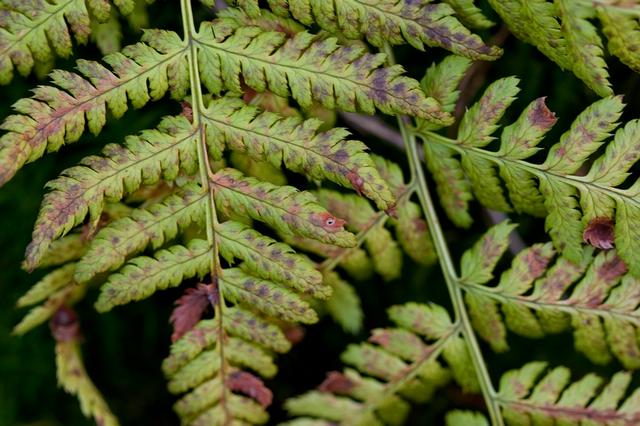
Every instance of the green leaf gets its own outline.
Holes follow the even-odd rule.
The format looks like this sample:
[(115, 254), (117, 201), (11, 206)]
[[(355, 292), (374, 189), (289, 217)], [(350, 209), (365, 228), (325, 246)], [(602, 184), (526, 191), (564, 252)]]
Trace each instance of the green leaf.
[(629, 373), (617, 373), (605, 387), (601, 389), (602, 379), (594, 374), (588, 374), (574, 382), (570, 382), (570, 371), (564, 367), (557, 367), (546, 373), (546, 364), (541, 362), (528, 363), (519, 370), (512, 370), (504, 374), (501, 380), (498, 397), (503, 408), (504, 417), (507, 423), (520, 424), (534, 422), (550, 424), (555, 421), (561, 424), (577, 422), (590, 425), (601, 424), (633, 424), (640, 415), (637, 408), (637, 390), (624, 402), (620, 404), (629, 383)]
[(47, 187), (53, 190), (45, 196), (33, 233), (32, 240), (27, 249), (25, 265), (29, 270), (39, 265), (40, 259), (53, 240), (65, 234), (84, 221), (87, 213), (91, 224), (97, 222), (100, 218), (106, 201), (117, 201), (146, 184), (153, 184), (162, 179), (174, 180), (182, 170), (190, 174), (197, 170), (197, 156), (195, 146), (196, 137), (195, 128), (183, 117), (168, 117), (161, 122), (157, 130), (144, 131), (138, 136), (128, 138), (125, 146), (115, 144), (107, 145), (103, 151), (103, 155), (87, 157), (78, 165), (64, 171), (61, 177), (48, 183)]
[(20, 100), (13, 105), (18, 114), (8, 116), (0, 126), (6, 133), (0, 137), (0, 186), (10, 180), (24, 164), (40, 158), (46, 151), (51, 152), (59, 150), (63, 144), (77, 142), (83, 133), (86, 125), (93, 134), (98, 134), (105, 125), (107, 108), (116, 117), (121, 117), (128, 108), (128, 100), (137, 108), (144, 106), (147, 102), (161, 98), (169, 90), (174, 99), (183, 99), (188, 85), (188, 73), (186, 67), (185, 45), (175, 33), (161, 30), (148, 30), (143, 37), (144, 42), (125, 47), (121, 52), (108, 55), (103, 60), (112, 67), (112, 71), (97, 62), (78, 60), (77, 65), (80, 74), (59, 70), (53, 71), (50, 75), (53, 85), (36, 87), (33, 97)]
[(222, 211), (228, 213), (232, 212), (265, 222), (280, 232), (291, 234), (297, 234), (324, 242), (344, 247), (353, 247), (356, 242), (354, 235), (342, 229), (341, 222), (318, 204), (316, 198), (309, 192), (300, 192), (291, 186), (277, 186), (248, 177), (244, 177), (238, 171), (231, 169), (224, 169), (213, 175), (212, 182), (215, 187), (216, 206)]
[(439, 103), (433, 99), (425, 97), (416, 81), (402, 76), (403, 69), (399, 66), (381, 68), (385, 61), (384, 54), (369, 54), (361, 47), (355, 46), (341, 47), (334, 38), (322, 39), (305, 32), (297, 34), (290, 39), (280, 32), (267, 32), (257, 27), (243, 27), (230, 34), (206, 23), (201, 28), (196, 42), (199, 48), (199, 61), (202, 68), (209, 71), (201, 77), (211, 92), (218, 93), (224, 88), (241, 93), (239, 77), (241, 73), (245, 84), (258, 91), (269, 90), (280, 96), (291, 96), (303, 107), (310, 107), (314, 100), (329, 108), (337, 108), (348, 111), (359, 110), (371, 114), (377, 109), (388, 114), (407, 114), (438, 123), (447, 124), (451, 122), (450, 115), (441, 111)]
[(382, 211), (390, 208), (395, 201), (385, 182), (379, 175), (363, 143), (353, 140), (345, 140), (349, 133), (344, 129), (337, 128), (319, 134), (318, 129), (322, 123), (314, 119), (301, 121), (296, 118), (286, 118), (270, 112), (262, 112), (254, 107), (246, 105), (240, 99), (224, 97), (211, 103), (203, 118), (206, 124), (211, 127), (207, 140), (213, 151), (217, 151), (224, 145), (234, 151), (248, 154), (253, 159), (267, 162), (278, 168), (283, 165), (288, 169), (299, 172), (312, 179), (327, 179), (349, 188), (353, 188), (373, 200)]
[[(289, 14), (306, 25), (316, 23), (322, 28), (332, 33), (340, 34), (347, 38), (356, 39), (366, 37), (371, 44), (380, 47), (387, 43), (394, 45), (409, 43), (415, 48), (423, 50), (425, 45), (442, 47), (460, 55), (475, 59), (493, 60), (503, 52), (498, 47), (485, 45), (479, 37), (469, 32), (458, 20), (453, 17), (454, 11), (464, 11), (473, 13), (467, 5), (455, 4), (453, 10), (449, 5), (418, 3), (407, 0), (396, 1), (392, 0), (381, 0), (374, 3), (361, 0), (343, 0), (327, 3), (310, 0), (268, 0), (270, 7), (277, 14), (284, 16)], [(251, 4), (254, 8), (258, 0), (244, 0), (244, 4)]]

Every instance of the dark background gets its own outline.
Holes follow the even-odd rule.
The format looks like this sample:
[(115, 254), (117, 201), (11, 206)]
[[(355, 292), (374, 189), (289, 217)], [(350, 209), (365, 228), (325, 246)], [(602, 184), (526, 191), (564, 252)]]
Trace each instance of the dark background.
[[(15, 309), (15, 302), (44, 272), (29, 274), (19, 268), (44, 191), (44, 184), (65, 168), (77, 162), (83, 157), (98, 152), (106, 142), (121, 142), (125, 135), (156, 126), (161, 116), (178, 113), (179, 105), (166, 99), (139, 110), (131, 110), (120, 120), (110, 120), (98, 138), (86, 134), (80, 141), (27, 166), (0, 191), (0, 425), (91, 425), (91, 421), (82, 417), (77, 401), (56, 386), (53, 340), (47, 326), (42, 326), (21, 337), (10, 336), (11, 329), (27, 311)], [(178, 289), (158, 293), (145, 301), (120, 307), (105, 315), (98, 315), (91, 307), (97, 293), (92, 291), (78, 307), (84, 337), (83, 352), (87, 369), (123, 425), (176, 425), (178, 421), (171, 409), (174, 399), (166, 392), (160, 364), (168, 351), (170, 331), (168, 320), (173, 302), (180, 293)], [(317, 386), (327, 371), (340, 368), (339, 355), (348, 343), (366, 339), (368, 329), (388, 324), (384, 310), (392, 304), (410, 301), (434, 301), (449, 307), (446, 290), (437, 265), (432, 268), (419, 267), (406, 258), (402, 279), (385, 284), (378, 276), (369, 282), (356, 283), (366, 315), (364, 331), (356, 336), (346, 334), (328, 318), (307, 329), (305, 339), (288, 354), (278, 358), (280, 374), (268, 384), (275, 392), (275, 402), (271, 410), (273, 423), (285, 417), (279, 406), (285, 398)], [(528, 103), (539, 96), (547, 96), (549, 108), (557, 113), (559, 122), (544, 143), (552, 144), (582, 109), (598, 98), (570, 73), (564, 72), (534, 49), (509, 36), (504, 45), (506, 55), (488, 66), (484, 86), (497, 78), (514, 75), (520, 78), (522, 91), (519, 98), (509, 110), (504, 122), (512, 122)], [(508, 354), (496, 355), (483, 345), (485, 356), (495, 381), (506, 369), (518, 367), (530, 360), (547, 360), (556, 365), (569, 364), (576, 375), (591, 371), (610, 373), (621, 366), (614, 364), (606, 368), (594, 367), (572, 349), (572, 336), (565, 334), (534, 342), (510, 334), (509, 341), (512, 349)], [(413, 409), (409, 424), (439, 424), (445, 411), (452, 407), (478, 408), (482, 404), (480, 396), (464, 395), (453, 385), (440, 392), (431, 404)], [(624, 94), (628, 104), (624, 119), (638, 117), (638, 102), (633, 95), (638, 93), (638, 77), (614, 58), (608, 57), (615, 92)], [(470, 231), (458, 231), (441, 215), (454, 256), (458, 258), (488, 226), (481, 209), (473, 203), (475, 223)], [(445, 54), (434, 48), (422, 53), (407, 47), (396, 48), (397, 58), (414, 78), (420, 78), (431, 63)], [(0, 116), (9, 115), (13, 101), (29, 95), (29, 89), (40, 82), (31, 76), (26, 78), (18, 77), (0, 91)], [(177, 2), (160, 4), (150, 6), (151, 26), (179, 30)], [(525, 217), (513, 217), (520, 224), (519, 231), (527, 243), (537, 242), (544, 235), (542, 222)], [(402, 153), (381, 141), (359, 135), (373, 150), (406, 166)], [(100, 54), (90, 45), (76, 47), (76, 57), (99, 59)], [(57, 60), (56, 67), (73, 69), (73, 60)], [(127, 30), (124, 44), (136, 41), (139, 35)], [(483, 34), (486, 41), (499, 30), (499, 25)], [(202, 8), (200, 17), (206, 18), (209, 13)]]

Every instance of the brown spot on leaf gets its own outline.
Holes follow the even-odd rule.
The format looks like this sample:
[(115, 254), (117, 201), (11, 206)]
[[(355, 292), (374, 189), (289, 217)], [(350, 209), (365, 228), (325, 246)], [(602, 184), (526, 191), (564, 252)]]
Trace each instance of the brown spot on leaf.
[(536, 278), (543, 274), (546, 269), (549, 262), (550, 262), (550, 258), (543, 255), (541, 248), (537, 250), (531, 250), (527, 255), (525, 260), (529, 270), (531, 276)]
[(227, 377), (226, 384), (230, 391), (240, 392), (252, 398), (262, 405), (265, 408), (271, 405), (273, 397), (272, 393), (264, 384), (261, 379), (247, 372), (241, 371), (237, 371), (232, 373)]
[(309, 216), (310, 220), (314, 225), (318, 226), (331, 233), (334, 233), (342, 230), (343, 226), (346, 222), (345, 220), (336, 217), (327, 212), (323, 212), (319, 213), (314, 213)]
[(606, 282), (614, 280), (623, 274), (627, 272), (627, 268), (625, 263), (618, 256), (614, 256), (613, 258), (605, 262), (598, 268), (597, 273), (602, 280)]
[(326, 392), (338, 394), (348, 394), (350, 390), (354, 387), (354, 383), (347, 377), (343, 374), (337, 371), (333, 371), (328, 373), (326, 379), (322, 382), (318, 388), (318, 390), (322, 392)]
[(590, 222), (584, 231), (583, 236), (584, 241), (596, 248), (608, 250), (614, 248), (614, 239), (615, 235), (614, 228), (614, 224), (613, 220), (607, 217), (599, 217), (590, 221)]
[(535, 126), (544, 128), (548, 128), (554, 125), (557, 120), (555, 113), (549, 110), (545, 103), (545, 97), (536, 99), (534, 107), (531, 112), (531, 119)]
[(354, 190), (361, 196), (364, 189), (364, 181), (362, 177), (356, 172), (358, 171), (350, 170), (346, 175), (347, 178), (350, 182)]

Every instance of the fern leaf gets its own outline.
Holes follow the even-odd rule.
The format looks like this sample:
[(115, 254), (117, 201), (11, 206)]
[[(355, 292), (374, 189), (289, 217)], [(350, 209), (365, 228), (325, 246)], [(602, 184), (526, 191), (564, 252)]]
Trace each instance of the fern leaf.
[(318, 190), (316, 194), (320, 203), (326, 206), (328, 210), (337, 216), (345, 219), (347, 223), (347, 228), (357, 232), (367, 231), (364, 241), (366, 247), (371, 256), (375, 270), (387, 281), (399, 277), (402, 264), (402, 252), (395, 241), (391, 233), (384, 226), (384, 222), (379, 222), (374, 210), (367, 201), (362, 198), (329, 190)]
[(16, 304), (19, 307), (24, 307), (38, 303), (46, 299), (57, 291), (71, 283), (72, 283), (76, 265), (72, 263), (56, 269), (43, 277), (40, 281), (31, 287), (28, 292), (19, 298)]
[[(102, 312), (110, 310), (115, 306), (146, 298), (158, 290), (179, 285), (186, 279), (196, 276), (204, 276), (209, 270), (209, 249), (205, 241), (195, 239), (189, 242), (188, 246), (174, 246), (168, 249), (159, 251), (154, 258), (142, 256), (133, 259), (117, 273), (112, 275), (102, 287), (100, 296), (95, 308)], [(315, 312), (294, 293), (279, 285), (245, 273), (239, 269), (227, 269), (223, 280), (225, 297), (239, 303), (253, 303), (255, 308), (273, 316), (279, 316), (286, 320), (312, 322), (316, 320)], [(318, 290), (322, 294), (326, 294), (323, 290)]]
[(227, 270), (223, 278), (225, 297), (229, 300), (242, 305), (248, 305), (268, 316), (279, 318), (285, 321), (294, 322), (312, 323), (317, 322), (317, 316), (307, 303), (294, 293), (283, 287), (247, 274), (242, 270), (236, 268)]
[(284, 164), (288, 169), (302, 173), (309, 178), (330, 180), (346, 187), (355, 189), (374, 201), (383, 210), (390, 208), (394, 201), (393, 196), (380, 176), (366, 151), (366, 146), (358, 141), (346, 140), (348, 133), (345, 129), (334, 129), (328, 132), (318, 133), (321, 122), (317, 120), (309, 120), (302, 122), (294, 118), (287, 118), (268, 112), (260, 112), (257, 108), (245, 105), (240, 99), (222, 98), (211, 103), (204, 116), (204, 121), (211, 126), (212, 130), (207, 142), (216, 150), (225, 145), (231, 150), (247, 154), (257, 160), (266, 161), (279, 168)]
[(66, 170), (59, 179), (49, 182), (48, 187), (53, 190), (46, 195), (34, 229), (32, 241), (27, 250), (25, 266), (31, 270), (37, 265), (44, 252), (52, 241), (82, 222), (88, 211), (91, 223), (99, 219), (105, 201), (118, 201), (126, 194), (137, 190), (142, 184), (154, 184), (161, 178), (173, 180), (181, 170), (193, 173), (197, 168), (194, 127), (183, 117), (165, 119), (159, 126), (157, 130), (142, 132), (139, 137), (129, 137), (126, 146), (113, 144), (106, 147), (101, 157), (88, 157), (79, 165)]
[[(215, 349), (211, 349), (202, 352), (173, 374), (169, 376), (170, 380), (168, 387), (169, 391), (173, 393), (182, 393), (201, 384), (218, 373), (220, 368), (220, 360), (219, 355)], [(267, 354), (249, 343), (235, 338), (229, 338), (225, 345), (225, 355), (230, 362), (237, 363), (241, 365), (246, 363), (255, 369), (260, 370), (261, 374), (271, 377), (275, 374), (276, 368)]]
[(450, 148), (436, 144), (428, 136), (420, 134), (425, 141), (424, 148), (425, 162), (435, 181), (437, 194), (441, 204), (450, 220), (459, 227), (468, 228), (474, 220), (469, 213), (469, 202), (473, 197), (470, 183), (465, 176), (459, 159), (453, 156), (457, 152)]
[(106, 56), (104, 60), (112, 67), (113, 71), (96, 62), (81, 60), (77, 62), (78, 69), (83, 76), (66, 71), (56, 70), (51, 73), (53, 86), (41, 86), (34, 90), (34, 97), (19, 100), (14, 106), (18, 114), (7, 117), (0, 127), (7, 132), (0, 137), (0, 185), (6, 183), (26, 163), (38, 159), (47, 151), (57, 151), (63, 144), (76, 142), (85, 130), (85, 123), (93, 134), (97, 134), (105, 124), (107, 106), (114, 116), (119, 117), (128, 109), (127, 100), (131, 101), (134, 107), (141, 107), (152, 99), (159, 99), (170, 89), (173, 98), (180, 99), (184, 97), (188, 84), (188, 73), (186, 69), (185, 46), (176, 34), (168, 31), (153, 30), (146, 32), (141, 43), (124, 48), (122, 52)]
[(561, 20), (561, 30), (566, 41), (567, 49), (573, 63), (573, 72), (590, 87), (601, 96), (608, 96), (613, 94), (609, 81), (609, 77), (603, 57), (602, 43), (594, 25), (587, 20), (594, 15), (592, 7), (565, 0), (554, 0)]
[(45, 276), (37, 283), (22, 297), (18, 301), (18, 306), (22, 307), (35, 304), (43, 301), (45, 302), (32, 308), (13, 329), (12, 333), (16, 335), (23, 335), (34, 328), (52, 318), (58, 310), (65, 306), (72, 306), (84, 297), (87, 289), (85, 285), (74, 283), (73, 278), (75, 264), (69, 264), (55, 270)]
[(55, 241), (50, 245), (48, 251), (43, 256), (39, 264), (40, 267), (58, 266), (71, 261), (80, 259), (86, 252), (87, 248), (86, 240), (82, 234), (74, 233), (66, 236)]
[[(430, 399), (436, 388), (449, 381), (449, 374), (436, 359), (443, 350), (443, 357), (452, 369), (453, 376), (468, 386), (475, 376), (468, 369), (470, 362), (464, 341), (457, 335), (457, 327), (452, 323), (446, 310), (440, 306), (411, 303), (405, 305), (391, 307), (388, 315), (399, 328), (375, 329), (368, 343), (350, 345), (341, 357), (344, 362), (355, 367), (357, 371), (346, 369), (343, 373), (331, 372), (317, 391), (312, 391), (286, 401), (285, 406), (290, 414), (302, 417), (286, 423), (287, 425), (328, 424), (335, 422), (363, 425), (367, 424), (386, 425), (402, 424), (408, 415), (409, 407), (407, 401), (424, 402)], [(478, 388), (476, 383), (465, 389), (471, 390)], [(435, 342), (428, 345), (422, 338)]]
[(493, 139), (490, 135), (497, 130), (498, 126), (497, 124), (510, 104), (514, 101), (519, 91), (517, 78), (509, 77), (497, 81), (493, 83), (488, 87), (479, 101), (471, 107), (463, 117), (459, 128), (458, 139), (460, 144), (476, 147), (482, 147), (487, 145)]
[(603, 386), (603, 379), (593, 374), (588, 374), (576, 382), (570, 382), (570, 371), (565, 367), (557, 367), (545, 373), (547, 366), (545, 362), (532, 362), (517, 370), (512, 370), (504, 374), (500, 382), (498, 397), (503, 408), (504, 419), (510, 424), (525, 424), (532, 421), (543, 422), (575, 423), (588, 424), (635, 424), (640, 417), (637, 407), (637, 389), (624, 402), (623, 399), (631, 378), (628, 372), (616, 373), (607, 384)]
[(322, 39), (305, 32), (297, 34), (290, 39), (282, 32), (267, 32), (257, 27), (243, 27), (230, 34), (206, 23), (202, 27), (196, 40), (199, 46), (199, 62), (209, 73), (201, 76), (204, 83), (212, 93), (220, 93), (224, 87), (234, 92), (242, 92), (239, 77), (241, 71), (244, 82), (250, 87), (258, 91), (269, 90), (277, 95), (286, 97), (290, 94), (302, 107), (310, 107), (314, 100), (329, 108), (337, 108), (349, 111), (359, 110), (372, 114), (376, 108), (383, 112), (391, 114), (401, 113), (419, 117), (438, 123), (451, 123), (451, 116), (441, 111), (437, 101), (425, 97), (416, 81), (402, 76), (402, 67), (379, 68), (386, 62), (383, 54), (369, 54), (360, 46), (339, 47), (335, 38)]
[[(322, 28), (332, 33), (337, 33), (351, 39), (365, 38), (374, 45), (380, 47), (387, 43), (394, 45), (409, 43), (415, 48), (423, 50), (425, 45), (442, 47), (460, 55), (475, 59), (493, 60), (502, 54), (500, 48), (486, 46), (479, 37), (469, 32), (453, 15), (454, 9), (445, 4), (429, 4), (422, 2), (383, 0), (372, 2), (357, 0), (342, 0), (330, 3), (326, 3), (309, 0), (269, 0), (269, 5), (275, 13), (285, 16), (289, 14), (306, 25), (316, 23)], [(462, 5), (455, 1), (459, 11), (469, 11), (469, 4)], [(250, 3), (258, 3), (254, 0)]]
[(216, 22), (215, 27), (224, 31), (232, 31), (239, 28), (244, 27), (256, 26), (268, 31), (279, 31), (291, 35), (304, 31), (305, 27), (299, 22), (288, 17), (272, 13), (265, 9), (261, 9), (259, 15), (253, 14), (242, 8), (229, 8), (217, 11), (216, 16)]
[(308, 192), (299, 192), (293, 187), (280, 187), (248, 177), (244, 177), (238, 172), (232, 169), (225, 169), (220, 171), (213, 177), (212, 182), (215, 187), (216, 206), (224, 212), (233, 212), (265, 222), (277, 230), (289, 234), (297, 234), (324, 242), (345, 247), (350, 247), (356, 244), (355, 237), (350, 233), (344, 230), (342, 226), (344, 222), (330, 214), (316, 203), (316, 198)]
[(130, 255), (139, 253), (148, 246), (157, 249), (166, 242), (176, 237), (177, 233), (193, 223), (201, 223), (204, 216), (206, 195), (197, 185), (190, 185), (182, 188), (176, 193), (169, 196), (160, 202), (152, 204), (146, 208), (133, 210), (130, 215), (113, 222), (101, 229), (91, 242), (86, 254), (78, 262), (74, 278), (79, 282), (86, 282), (99, 273), (115, 269), (122, 265)]
[[(237, 307), (225, 309), (223, 321), (225, 331), (231, 335), (251, 342), (263, 348), (280, 353), (286, 352), (292, 347), (280, 328), (251, 312)], [(216, 344), (218, 323), (216, 319), (209, 320), (202, 320), (190, 331), (183, 336), (172, 345), (170, 355), (163, 361), (162, 368), (165, 374), (172, 375), (202, 352)]]
[(354, 334), (358, 333), (362, 328), (364, 314), (361, 307), (361, 302), (355, 289), (347, 282), (341, 279), (338, 273), (331, 271), (325, 273), (323, 282), (332, 289), (332, 293), (326, 304), (329, 314), (336, 322), (340, 324), (345, 331)]
[[(16, 0), (5, 0), (2, 4), (3, 15), (0, 19), (0, 84), (8, 84), (13, 76), (14, 65), (20, 74), (25, 75), (29, 74), (36, 63), (51, 63), (55, 55), (67, 58), (72, 54), (72, 33), (77, 43), (85, 44), (88, 40), (94, 20), (103, 21), (109, 16), (110, 4), (106, 1), (99, 5), (90, 1), (85, 4), (85, 0), (60, 0), (50, 1), (36, 0), (27, 2)], [(114, 1), (125, 15), (132, 1)]]
[[(529, 338), (538, 338), (550, 333), (557, 333), (573, 327), (576, 348), (594, 362), (602, 364), (610, 361), (613, 355), (619, 359), (626, 368), (640, 368), (640, 349), (635, 332), (640, 322), (636, 310), (640, 300), (636, 279), (626, 274), (626, 267), (613, 250), (599, 253), (593, 257), (592, 250), (586, 249), (582, 252), (580, 262), (576, 264), (562, 257), (551, 263), (555, 253), (549, 243), (534, 245), (519, 253), (513, 261), (510, 269), (503, 273), (497, 285), (487, 287), (487, 274), (476, 274), (462, 280), (461, 284), (467, 293), (465, 298), (473, 324), (480, 336), (498, 352), (507, 350), (506, 329)], [(506, 234), (502, 235), (501, 243), (493, 243), (494, 250), (488, 248), (489, 241), (495, 240), (496, 228), (493, 228), (475, 247), (464, 255), (462, 259), (473, 259), (474, 264), (491, 264), (487, 270), (491, 270), (506, 248)], [(502, 223), (499, 228), (507, 229)]]
[(493, 227), (469, 250), (463, 254), (461, 262), (461, 271), (460, 280), (464, 282), (469, 281), (480, 283), (485, 283), (489, 281), (493, 278), (492, 272), (500, 258), (508, 246), (508, 236), (516, 226), (505, 221)]
[(155, 258), (142, 256), (133, 259), (121, 269), (119, 273), (113, 274), (101, 288), (101, 293), (96, 303), (96, 309), (101, 312), (106, 312), (115, 306), (148, 297), (158, 289), (164, 289), (177, 286), (186, 279), (196, 276), (203, 276), (208, 272), (209, 266), (208, 259), (209, 248), (204, 240), (192, 240), (187, 247), (181, 246), (174, 246), (156, 253)]
[[(426, 95), (435, 99), (440, 102), (444, 111), (450, 113), (454, 112), (456, 103), (459, 96), (458, 86), (472, 63), (470, 60), (459, 56), (451, 55), (441, 61), (433, 64), (427, 70), (424, 77), (421, 81), (421, 85)], [(433, 130), (441, 127), (422, 120), (417, 120), (417, 125), (418, 129)]]
[(488, 28), (494, 25), (495, 23), (488, 19), (478, 7), (474, 5), (474, 0), (445, 0), (443, 1), (451, 6), (462, 23), (468, 27), (481, 29)]
[(602, 30), (608, 40), (607, 46), (609, 51), (636, 72), (640, 72), (640, 57), (636, 53), (640, 47), (640, 28), (636, 19), (623, 13), (616, 13), (616, 11), (601, 7), (597, 9), (598, 18), (602, 24)]
[[(504, 196), (500, 180), (494, 171), (498, 169), (508, 191), (511, 201), (518, 211), (546, 217), (546, 227), (556, 247), (571, 261), (579, 263), (582, 256), (582, 245), (584, 230), (594, 219), (615, 219), (615, 237), (620, 255), (634, 275), (638, 277), (637, 239), (633, 239), (634, 231), (628, 228), (628, 219), (637, 216), (639, 207), (635, 199), (639, 187), (636, 183), (627, 189), (620, 188), (630, 175), (631, 166), (637, 161), (636, 143), (638, 122), (634, 119), (617, 131), (612, 141), (608, 142), (603, 154), (596, 158), (586, 174), (580, 170), (591, 157), (596, 154), (616, 127), (623, 105), (620, 97), (608, 97), (594, 103), (578, 116), (568, 131), (561, 136), (560, 141), (550, 148), (543, 164), (531, 163), (528, 159), (537, 152), (539, 142), (555, 122), (555, 116), (546, 107), (542, 98), (531, 103), (516, 122), (503, 130), (500, 150), (494, 151), (482, 147), (490, 141), (489, 135), (495, 130), (496, 117), (502, 115), (502, 108), (481, 110), (494, 99), (493, 90), (489, 89), (476, 106), (469, 110), (472, 114), (465, 132), (455, 141), (426, 130), (416, 130), (417, 134), (432, 145), (437, 144), (440, 151), (461, 153), (463, 160), (460, 164), (481, 203), (490, 207), (509, 212), (511, 208)], [(445, 183), (443, 178), (453, 174), (450, 164), (458, 168), (457, 159), (449, 154), (446, 161), (433, 159), (429, 153), (430, 167), (436, 169), (435, 177)], [(447, 211), (456, 223), (467, 224), (459, 218), (469, 213), (459, 211), (464, 204), (460, 202), (453, 209), (450, 194), (444, 200)], [(463, 187), (458, 177), (452, 184), (456, 188)], [(428, 144), (426, 151), (435, 151)]]
[(602, 97), (612, 95), (606, 63), (603, 58), (603, 43), (592, 21), (597, 16), (602, 24), (602, 29), (609, 41), (608, 46), (610, 53), (617, 56), (632, 69), (637, 70), (640, 59), (636, 51), (639, 29), (637, 20), (633, 16), (622, 12), (627, 5), (622, 6), (608, 2), (600, 2), (596, 5), (564, 0), (555, 0), (551, 3), (546, 0), (510, 0), (506, 1), (490, 0), (491, 5), (518, 38), (533, 45), (562, 68), (570, 70), (588, 86)]
[(119, 422), (113, 414), (99, 391), (92, 382), (85, 369), (82, 359), (79, 346), (80, 333), (77, 315), (71, 310), (65, 307), (61, 307), (52, 319), (50, 325), (52, 334), (56, 340), (55, 352), (57, 378), (60, 385), (66, 392), (76, 395), (80, 403), (81, 410), (85, 416), (93, 418), (97, 424), (108, 426), (118, 426)]
[[(80, 260), (75, 278), (82, 282), (87, 281), (98, 273), (114, 269), (122, 265), (128, 257), (141, 251), (149, 245), (156, 248), (175, 237), (179, 230), (183, 230), (193, 223), (202, 223), (205, 217), (206, 197), (198, 186), (188, 186), (157, 204), (152, 204), (146, 209), (134, 210), (131, 215), (112, 223), (101, 230), (91, 244), (87, 255)], [(321, 298), (328, 297), (328, 287), (321, 285), (321, 276), (314, 268), (312, 263), (300, 256), (293, 254), (289, 246), (275, 241), (237, 222), (229, 221), (221, 224), (216, 230), (220, 252), (230, 263), (234, 259), (240, 259), (244, 261), (241, 267), (260, 277), (285, 284), (299, 291)]]
[(244, 260), (241, 268), (258, 276), (279, 283), (283, 283), (300, 292), (309, 294), (316, 298), (327, 298), (330, 293), (329, 287), (321, 284), (322, 279), (320, 274), (314, 267), (313, 263), (305, 258), (294, 254), (293, 250), (289, 246), (266, 237), (242, 224), (230, 221), (221, 224), (218, 230), (221, 255), (228, 260), (235, 258)]

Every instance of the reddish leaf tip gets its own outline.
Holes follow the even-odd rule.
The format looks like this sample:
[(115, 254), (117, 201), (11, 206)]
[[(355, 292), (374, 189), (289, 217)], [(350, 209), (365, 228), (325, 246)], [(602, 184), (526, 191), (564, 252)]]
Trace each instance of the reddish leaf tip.
[(266, 387), (261, 379), (247, 372), (241, 371), (237, 371), (229, 374), (225, 383), (229, 390), (233, 391), (240, 392), (252, 398), (265, 408), (271, 405), (273, 397), (272, 392)]
[(327, 392), (339, 394), (345, 394), (349, 392), (355, 385), (352, 380), (351, 380), (342, 373), (335, 371), (333, 371), (328, 373), (325, 379), (317, 389), (322, 392)]

